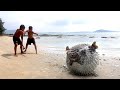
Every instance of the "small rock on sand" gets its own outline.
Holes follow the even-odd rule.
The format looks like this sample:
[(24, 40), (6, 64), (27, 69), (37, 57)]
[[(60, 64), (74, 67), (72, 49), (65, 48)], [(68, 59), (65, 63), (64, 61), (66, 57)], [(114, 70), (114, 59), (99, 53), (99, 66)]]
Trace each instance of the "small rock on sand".
[(102, 59), (105, 61), (106, 61), (106, 59)]
[(101, 54), (104, 55), (106, 54)]

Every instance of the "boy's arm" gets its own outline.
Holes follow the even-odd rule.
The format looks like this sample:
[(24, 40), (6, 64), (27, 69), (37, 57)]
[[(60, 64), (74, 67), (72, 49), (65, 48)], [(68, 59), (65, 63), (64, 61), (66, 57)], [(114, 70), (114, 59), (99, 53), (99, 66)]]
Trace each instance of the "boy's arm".
[(38, 36), (38, 34), (34, 32), (32, 33), (35, 34)]
[(24, 33), (25, 32), (21, 31), (21, 38), (23, 44), (23, 37)]
[(27, 29), (24, 33), (25, 36), (26, 32), (28, 32), (28, 31)]
[(21, 39), (23, 45), (23, 41), (24, 31), (20, 31), (21, 33)]

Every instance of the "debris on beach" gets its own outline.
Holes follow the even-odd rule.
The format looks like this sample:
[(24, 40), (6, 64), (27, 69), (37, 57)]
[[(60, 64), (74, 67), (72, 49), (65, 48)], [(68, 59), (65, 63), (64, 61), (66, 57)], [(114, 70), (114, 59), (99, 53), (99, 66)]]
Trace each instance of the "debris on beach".
[(68, 71), (68, 69), (66, 65), (63, 65), (63, 69), (65, 69), (61, 71)]
[(109, 38), (107, 37), (100, 37), (103, 38)]
[(106, 61), (106, 59), (103, 60)]
[(109, 37), (112, 38), (116, 38), (114, 37)]
[(76, 74), (82, 75), (86, 75), (95, 74), (95, 68), (97, 67), (99, 59), (98, 54), (96, 51), (96, 49), (99, 47), (96, 45), (96, 41), (95, 43), (94, 41), (92, 45), (86, 44), (80, 44), (73, 46), (75, 47), (69, 48), (68, 46), (66, 47), (70, 49), (67, 50), (67, 53), (66, 60), (67, 66), (70, 72), (72, 72)]
[(101, 54), (104, 55), (106, 54)]
[(117, 38), (115, 37), (100, 37), (103, 38)]
[(91, 38), (96, 38), (94, 36), (90, 36), (92, 37), (88, 37)]

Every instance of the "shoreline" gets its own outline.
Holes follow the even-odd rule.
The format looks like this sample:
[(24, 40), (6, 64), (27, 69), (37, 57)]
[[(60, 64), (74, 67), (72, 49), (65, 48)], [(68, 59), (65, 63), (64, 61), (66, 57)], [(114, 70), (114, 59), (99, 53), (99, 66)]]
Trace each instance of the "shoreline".
[(46, 47), (38, 45), (38, 54), (35, 54), (34, 46), (28, 47), (28, 52), (27, 50), (26, 54), (20, 54), (20, 49), (18, 46), (17, 50), (18, 48), (17, 54), (18, 52), (18, 57), (16, 57), (15, 58), (13, 49), (14, 45), (12, 39), (12, 37), (6, 36), (0, 36), (0, 42), (1, 40), (0, 47), (0, 79), (119, 79), (120, 77), (120, 70), (119, 72), (120, 66), (120, 57), (115, 55), (109, 56), (111, 55), (100, 55), (100, 61), (98, 66), (96, 69), (96, 74), (97, 72), (98, 76), (90, 76), (86, 77), (82, 76), (78, 76), (70, 74), (68, 70), (67, 70), (65, 66), (66, 64), (66, 54), (65, 52), (61, 54), (54, 52), (48, 52), (41, 49)]

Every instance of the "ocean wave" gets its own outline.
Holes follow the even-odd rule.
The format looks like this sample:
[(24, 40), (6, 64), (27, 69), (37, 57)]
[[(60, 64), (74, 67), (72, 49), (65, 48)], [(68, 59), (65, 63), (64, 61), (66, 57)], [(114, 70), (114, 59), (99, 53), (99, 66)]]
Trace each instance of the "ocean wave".
[(58, 34), (54, 35), (48, 34), (42, 34), (38, 36), (77, 36), (75, 35), (64, 35)]

